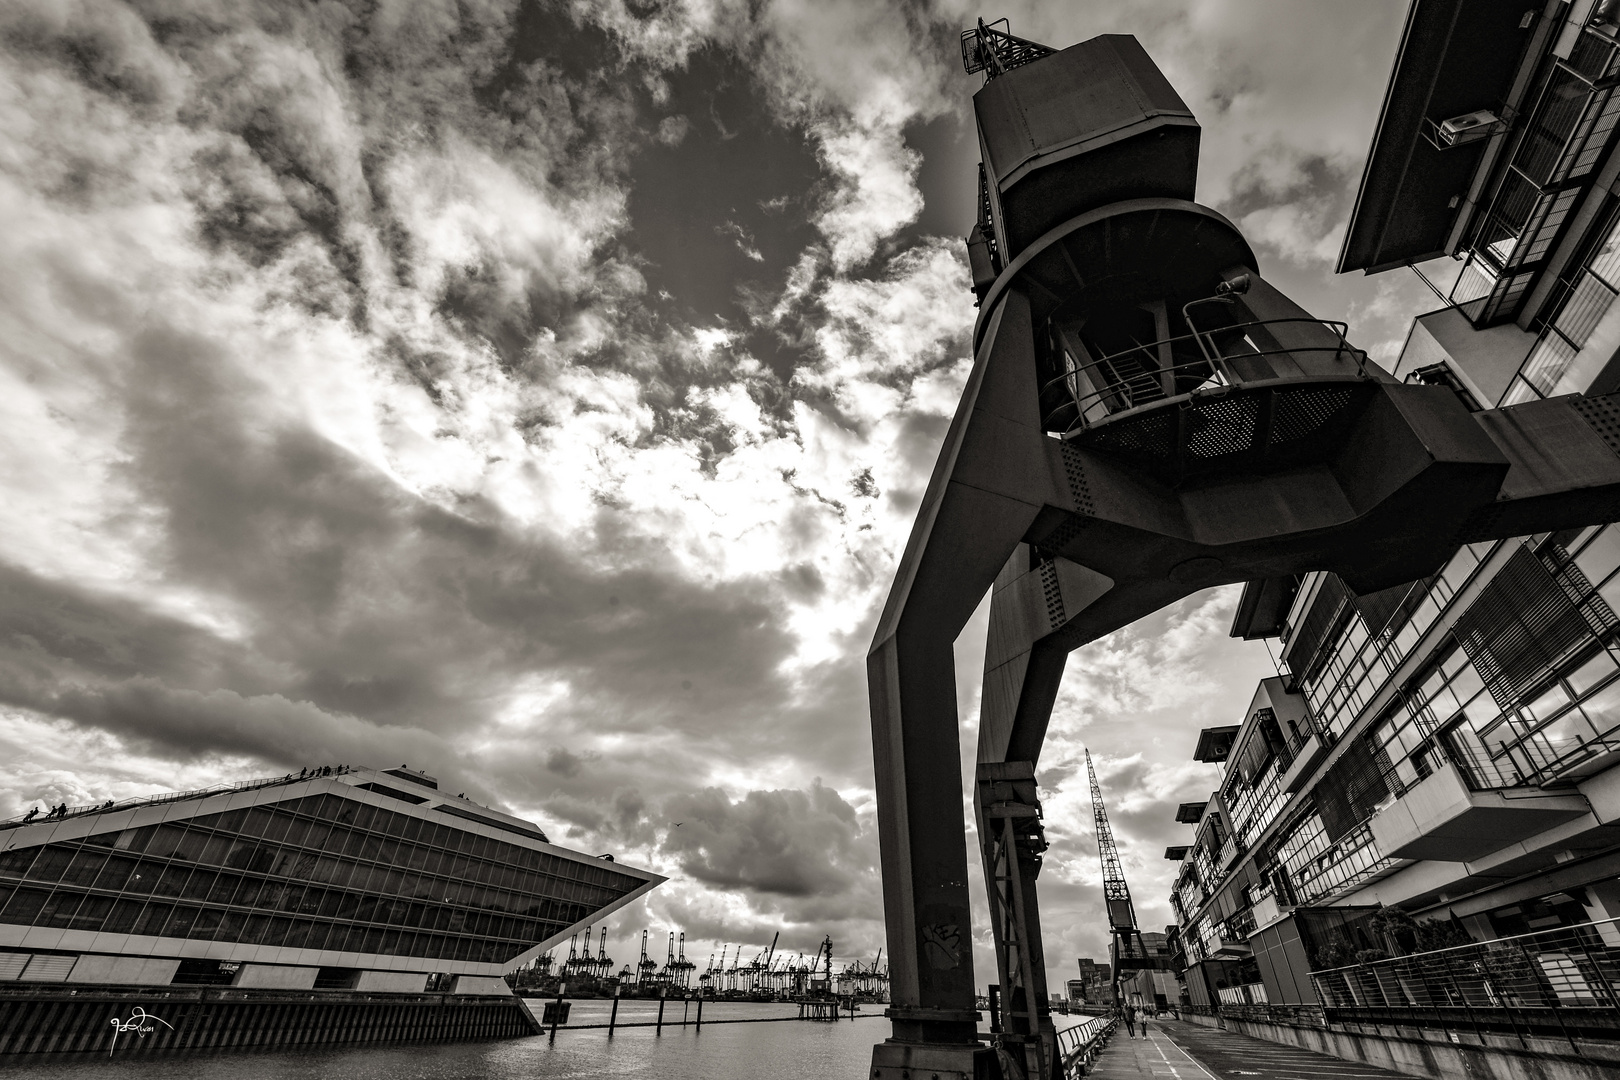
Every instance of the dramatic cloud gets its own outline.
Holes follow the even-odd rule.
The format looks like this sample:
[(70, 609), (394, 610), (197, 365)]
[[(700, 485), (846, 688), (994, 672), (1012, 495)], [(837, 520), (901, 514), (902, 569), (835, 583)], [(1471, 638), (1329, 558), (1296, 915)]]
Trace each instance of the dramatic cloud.
[(817, 782), (808, 790), (752, 791), (735, 804), (717, 787), (669, 800), (665, 813), (682, 817), (666, 831), (662, 850), (676, 857), (683, 872), (705, 883), (727, 889), (745, 888), (788, 899), (841, 893), (852, 887), (859, 876), (871, 876), (870, 849), (862, 841), (856, 811), (836, 793)]
[[(738, 941), (810, 952), (830, 933), (841, 958), (871, 958), (883, 941), (862, 655), (967, 370), (972, 306), (961, 239), (974, 216), (975, 137), (955, 37), (978, 13), (953, 0), (932, 4), (437, 0), (295, 6), (266, 0), (16, 0), (0, 13), (0, 597), (0, 815), (340, 762), (423, 766), (451, 788), (534, 817), (563, 842), (669, 872), (672, 882), (612, 921), (613, 949), (627, 954), (644, 926), (685, 928), (694, 954)], [(1333, 281), (1330, 272), (1399, 28), (1400, 5), (1187, 3), (1012, 5), (1015, 32), (1060, 46), (1103, 32), (1137, 33), (1204, 122), (1202, 197), (1248, 230), (1273, 277), (1324, 317), (1352, 316), (1356, 339), (1388, 356), (1425, 293), (1413, 280)], [(1173, 804), (1208, 793), (1213, 770), (1186, 761), (1197, 725), (1232, 720), (1269, 662), (1262, 648), (1224, 638), (1235, 592), (1195, 597), (1074, 657), (1042, 765), (1052, 849), (1043, 879), (1054, 978), (1104, 947), (1082, 749), (1089, 747), (1104, 779), (1144, 922), (1165, 922)], [(974, 722), (984, 612), (961, 638), (963, 717)]]

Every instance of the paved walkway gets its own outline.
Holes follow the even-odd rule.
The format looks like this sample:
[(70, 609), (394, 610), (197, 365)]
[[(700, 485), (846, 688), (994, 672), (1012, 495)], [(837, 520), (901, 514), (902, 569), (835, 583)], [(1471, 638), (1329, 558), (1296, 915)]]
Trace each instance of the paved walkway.
[(1088, 1076), (1103, 1080), (1233, 1080), (1250, 1077), (1260, 1080), (1411, 1080), (1403, 1074), (1306, 1050), (1187, 1022), (1149, 1020), (1147, 1038), (1130, 1038), (1121, 1024)]

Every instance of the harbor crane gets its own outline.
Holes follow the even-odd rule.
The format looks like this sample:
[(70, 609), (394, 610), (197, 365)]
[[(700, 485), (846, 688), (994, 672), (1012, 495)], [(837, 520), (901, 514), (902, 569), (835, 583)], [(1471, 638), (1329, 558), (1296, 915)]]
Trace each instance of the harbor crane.
[[(1107, 33), (1059, 51), (981, 21), (961, 37), (964, 68), (985, 77), (973, 100), (980, 149), (978, 219), (966, 241), (977, 316), (970, 340), (974, 360), (901, 558), (867, 658), (880, 856), (890, 961), (892, 1037), (875, 1046), (869, 1076), (876, 1080), (997, 1074), (1004, 1055), (1030, 1080), (1052, 1080), (1063, 1071), (1046, 988), (1034, 874), (1043, 845), (1034, 775), (1069, 653), (1201, 590), (1240, 582), (1257, 621), (1280, 626), (1298, 574), (1330, 571), (1360, 597), (1432, 576), (1463, 545), (1610, 522), (1620, 499), (1619, 395), (1565, 395), (1482, 409), (1447, 384), (1400, 381), (1350, 342), (1345, 324), (1316, 318), (1261, 273), (1261, 262), (1236, 224), (1195, 201), (1201, 127), (1134, 36)], [(961, 629), (990, 595), (973, 802), (989, 891), (1009, 898), (1010, 914), (991, 921), (999, 968), (1018, 967), (1032, 1010), (986, 1048), (978, 1040), (954, 651)]]
[(1136, 919), (1133, 905), (1107, 815), (1100, 786), (1088, 749), (1085, 756), (1090, 786), (1095, 831), (1103, 876), (1105, 906), (1110, 930), (1110, 959), (1115, 1001), (1119, 996), (1118, 989), (1123, 971), (1140, 969), (1147, 964), (1148, 956)]

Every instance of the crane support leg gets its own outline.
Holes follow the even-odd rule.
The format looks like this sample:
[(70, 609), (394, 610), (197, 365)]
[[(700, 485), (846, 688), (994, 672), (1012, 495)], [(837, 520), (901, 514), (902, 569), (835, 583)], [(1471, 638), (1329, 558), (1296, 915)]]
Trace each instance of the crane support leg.
[(1000, 1030), (994, 1032), (996, 1049), (1004, 1065), (1009, 1061), (1028, 1080), (1061, 1080), (1056, 1031), (1051, 1018), (1035, 885), (1046, 844), (1032, 763), (1026, 761), (980, 764), (976, 771), (975, 807), (988, 889), (988, 896), (1003, 1006)]
[(1066, 501), (1055, 485), (1056, 445), (1039, 430), (1033, 360), (1018, 353), (1029, 332), (1027, 304), (1016, 298), (999, 310), (996, 321), (1014, 332), (989, 336), (972, 373), (924, 500), (868, 661), (881, 855), (883, 861), (894, 1039), (876, 1048), (874, 1080), (897, 1080), (915, 1070), (971, 1078), (978, 1047), (954, 669), (953, 642), (997, 574), (1047, 504)]

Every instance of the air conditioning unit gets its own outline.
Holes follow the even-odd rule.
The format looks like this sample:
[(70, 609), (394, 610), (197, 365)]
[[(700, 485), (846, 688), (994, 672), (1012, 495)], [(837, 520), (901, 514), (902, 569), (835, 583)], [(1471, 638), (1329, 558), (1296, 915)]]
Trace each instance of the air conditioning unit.
[(1489, 137), (1504, 128), (1502, 121), (1490, 110), (1478, 110), (1442, 121), (1437, 127), (1441, 144), (1448, 147), (1461, 145)]

